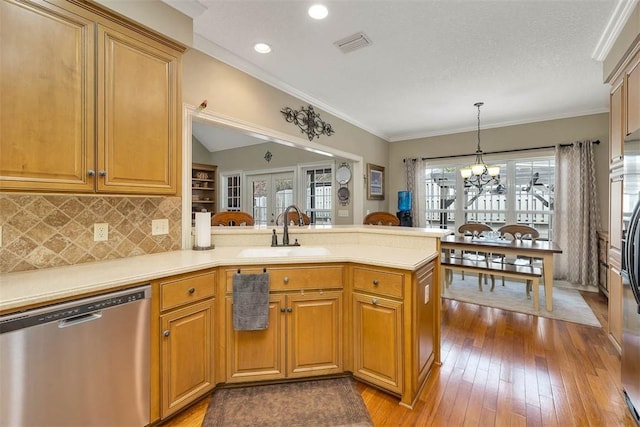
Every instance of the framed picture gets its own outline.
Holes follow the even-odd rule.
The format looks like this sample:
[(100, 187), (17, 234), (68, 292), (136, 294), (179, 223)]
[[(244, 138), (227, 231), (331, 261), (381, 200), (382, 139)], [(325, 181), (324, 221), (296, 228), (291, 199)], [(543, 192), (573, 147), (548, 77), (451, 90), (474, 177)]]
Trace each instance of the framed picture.
[(385, 197), (384, 192), (384, 167), (368, 163), (367, 164), (367, 199), (372, 200), (384, 200)]

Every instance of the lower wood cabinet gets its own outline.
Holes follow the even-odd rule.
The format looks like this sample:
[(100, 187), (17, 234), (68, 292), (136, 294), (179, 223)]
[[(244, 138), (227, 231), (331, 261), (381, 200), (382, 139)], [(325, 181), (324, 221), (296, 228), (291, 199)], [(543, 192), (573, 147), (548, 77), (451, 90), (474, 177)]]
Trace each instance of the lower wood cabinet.
[(211, 362), (213, 353), (212, 332), (212, 324), (214, 308), (213, 301), (206, 301), (172, 311), (160, 317), (163, 332), (162, 347), (162, 410), (163, 418), (180, 409), (213, 387), (213, 366)]
[(434, 277), (438, 270), (435, 259), (415, 272), (362, 265), (357, 265), (352, 268), (353, 291), (352, 298), (352, 316), (353, 372), (354, 376), (400, 396), (402, 406), (412, 407), (426, 381), (427, 376), (434, 364), (439, 362), (440, 319), (439, 290)]
[(615, 257), (611, 257), (610, 253), (610, 261), (608, 273), (609, 296), (608, 301), (608, 317), (609, 335), (610, 339), (614, 344), (620, 354), (622, 350), (622, 326), (623, 322), (622, 315), (622, 279), (619, 266)]
[(155, 332), (151, 342), (159, 360), (158, 367), (159, 374), (152, 375), (152, 396), (159, 395), (159, 402), (151, 402), (151, 420), (163, 419), (175, 413), (213, 389), (215, 385), (214, 376), (215, 344), (215, 290), (216, 278), (215, 269), (180, 275), (157, 280), (152, 283), (152, 292), (159, 297), (153, 304), (158, 315), (153, 327)]
[[(352, 372), (355, 377), (399, 396), (401, 406), (413, 406), (434, 364), (439, 364), (440, 316), (437, 258), (415, 271), (411, 271), (360, 264), (318, 263), (266, 266), (270, 273), (269, 324), (265, 330), (237, 331), (233, 329), (233, 276), (240, 267), (222, 267), (184, 274), (153, 281), (152, 356), (151, 407), (151, 422), (155, 423), (175, 413), (211, 391), (218, 383), (234, 383), (301, 378)], [(264, 266), (241, 266), (242, 273), (260, 273)]]
[(228, 295), (226, 299), (226, 309), (227, 337), (226, 341), (227, 381), (232, 383), (239, 382), (313, 376), (338, 373), (342, 372), (342, 291), (311, 291), (292, 294), (270, 294), (269, 325), (267, 329), (256, 331), (233, 331), (233, 297)]
[[(268, 266), (267, 270), (270, 274), (269, 324), (267, 329), (255, 331), (234, 331), (233, 326), (233, 314), (232, 279), (238, 268), (231, 268), (220, 271), (220, 277), (225, 283), (225, 324), (221, 326), (221, 331), (225, 336), (224, 357), (226, 361), (226, 382), (233, 383), (250, 381), (305, 377), (339, 373), (343, 372), (343, 294), (345, 267), (340, 264), (301, 264), (285, 266)], [(258, 273), (263, 271), (264, 267), (240, 267), (241, 273)]]
[(401, 394), (403, 390), (402, 323), (403, 315), (402, 302), (358, 293), (353, 293), (353, 321), (354, 375), (397, 394)]

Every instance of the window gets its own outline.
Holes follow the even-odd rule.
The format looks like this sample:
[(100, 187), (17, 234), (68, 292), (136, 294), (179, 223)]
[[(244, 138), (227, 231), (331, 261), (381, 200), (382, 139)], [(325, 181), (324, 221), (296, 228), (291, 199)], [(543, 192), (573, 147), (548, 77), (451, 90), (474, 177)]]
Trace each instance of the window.
[(495, 229), (509, 223), (518, 223), (532, 226), (540, 232), (540, 239), (551, 239), (553, 227), (553, 191), (555, 175), (555, 158), (551, 156), (491, 162), (500, 166), (500, 184), (487, 186), (479, 190), (474, 186), (466, 186), (458, 170), (465, 164), (452, 164), (428, 166), (425, 171), (425, 215), (428, 227), (445, 228), (455, 230), (465, 222), (478, 222), (485, 223)]
[(223, 198), (223, 210), (230, 211), (241, 211), (241, 181), (240, 174), (233, 174), (224, 176), (224, 182), (225, 184), (223, 190), (224, 191)]
[(305, 183), (305, 211), (310, 218), (311, 223), (316, 224), (331, 224), (332, 220), (332, 188), (333, 176), (331, 167), (314, 167), (304, 169)]

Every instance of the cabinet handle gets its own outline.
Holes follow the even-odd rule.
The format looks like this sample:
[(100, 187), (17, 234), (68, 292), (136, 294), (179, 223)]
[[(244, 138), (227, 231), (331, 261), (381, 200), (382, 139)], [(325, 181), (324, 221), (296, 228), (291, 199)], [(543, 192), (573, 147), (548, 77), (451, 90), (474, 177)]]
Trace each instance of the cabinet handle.
[(95, 176), (96, 172), (94, 171), (96, 170), (91, 169), (87, 170), (87, 175), (90, 176)]
[(372, 302), (373, 305), (377, 305), (378, 302), (376, 298), (373, 298), (371, 302)]
[(287, 284), (289, 283), (289, 279), (286, 275), (283, 279), (283, 281), (286, 285)]
[(170, 333), (170, 331), (169, 330), (165, 330), (163, 334), (165, 337), (169, 337)]
[(291, 313), (292, 311), (292, 307), (288, 307), (287, 310), (287, 312)]
[(195, 291), (195, 287), (194, 289), (193, 287), (189, 289), (188, 292), (189, 294), (193, 294)]
[(374, 279), (373, 282), (372, 282), (374, 286), (378, 286), (379, 284), (379, 283), (378, 279)]
[(99, 176), (104, 177), (107, 175), (107, 172), (103, 170), (102, 170), (98, 172)]

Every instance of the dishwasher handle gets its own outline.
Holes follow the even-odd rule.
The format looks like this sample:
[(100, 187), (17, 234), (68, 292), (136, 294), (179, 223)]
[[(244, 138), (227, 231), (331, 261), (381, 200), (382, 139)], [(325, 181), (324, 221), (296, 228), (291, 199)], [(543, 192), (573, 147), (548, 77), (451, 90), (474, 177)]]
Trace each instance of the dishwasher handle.
[(58, 327), (59, 329), (70, 327), (87, 322), (97, 320), (102, 317), (102, 311), (98, 312), (85, 314), (70, 318), (58, 321)]

